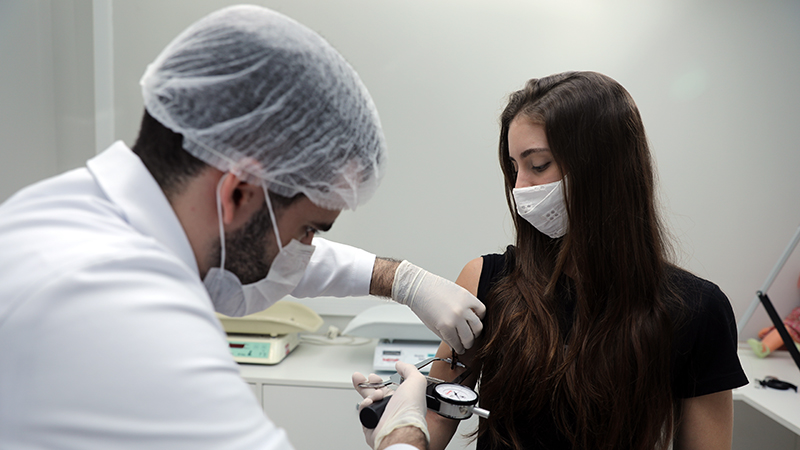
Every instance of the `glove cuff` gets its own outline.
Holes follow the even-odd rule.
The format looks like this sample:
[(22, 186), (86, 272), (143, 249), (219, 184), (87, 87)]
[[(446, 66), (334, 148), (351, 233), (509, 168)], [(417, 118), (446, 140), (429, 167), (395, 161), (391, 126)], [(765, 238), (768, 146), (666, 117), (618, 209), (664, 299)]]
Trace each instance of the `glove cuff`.
[(411, 307), (418, 288), (425, 276), (426, 271), (404, 259), (398, 266), (395, 272), (392, 287), (392, 299), (399, 303), (404, 304)]

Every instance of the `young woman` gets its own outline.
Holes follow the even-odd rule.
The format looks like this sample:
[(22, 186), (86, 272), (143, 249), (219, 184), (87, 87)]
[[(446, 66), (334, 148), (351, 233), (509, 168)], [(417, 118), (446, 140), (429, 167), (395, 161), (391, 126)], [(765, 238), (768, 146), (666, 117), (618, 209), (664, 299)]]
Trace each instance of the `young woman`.
[[(486, 303), (487, 312), (480, 344), (459, 358), (473, 371), (464, 384), (479, 384), (480, 406), (492, 412), (488, 420), (481, 419), (477, 435), (478, 449), (642, 449), (730, 449), (732, 430), (732, 389), (748, 383), (738, 360), (735, 321), (728, 299), (713, 283), (696, 277), (670, 263), (668, 243), (656, 210), (653, 166), (641, 118), (630, 93), (609, 77), (593, 72), (571, 72), (528, 81), (525, 88), (512, 94), (501, 118), (499, 157), (505, 180), (506, 198), (516, 227), (516, 243), (501, 254), (485, 255), (468, 263), (456, 281)], [(459, 423), (428, 412), (432, 449), (445, 448)], [(430, 375), (448, 381), (463, 372), (444, 363), (435, 363)], [(452, 350), (443, 343), (438, 355), (450, 356)]]

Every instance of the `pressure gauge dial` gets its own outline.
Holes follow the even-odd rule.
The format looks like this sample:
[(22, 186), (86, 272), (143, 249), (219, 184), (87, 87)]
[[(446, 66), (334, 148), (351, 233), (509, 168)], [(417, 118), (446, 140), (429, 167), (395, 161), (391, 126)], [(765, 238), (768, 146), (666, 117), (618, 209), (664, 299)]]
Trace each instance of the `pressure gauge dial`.
[(481, 417), (488, 418), (489, 412), (478, 407), (479, 396), (474, 390), (469, 387), (454, 383), (437, 383), (429, 385), (426, 393), (428, 409), (435, 411), (440, 415), (451, 419), (462, 420), (466, 419), (475, 414)]
[(478, 394), (473, 389), (459, 384), (447, 383), (442, 383), (434, 385), (433, 392), (436, 398), (445, 403), (457, 405), (475, 405), (478, 401)]

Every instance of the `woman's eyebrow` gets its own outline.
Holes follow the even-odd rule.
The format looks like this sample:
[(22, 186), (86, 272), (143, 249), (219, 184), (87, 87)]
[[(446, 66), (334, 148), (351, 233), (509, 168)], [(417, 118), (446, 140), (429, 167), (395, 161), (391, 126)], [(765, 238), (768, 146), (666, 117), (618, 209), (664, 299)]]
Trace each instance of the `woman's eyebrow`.
[(525, 158), (534, 153), (545, 152), (545, 151), (549, 152), (549, 148), (532, 148), (525, 150), (520, 154), (520, 158)]

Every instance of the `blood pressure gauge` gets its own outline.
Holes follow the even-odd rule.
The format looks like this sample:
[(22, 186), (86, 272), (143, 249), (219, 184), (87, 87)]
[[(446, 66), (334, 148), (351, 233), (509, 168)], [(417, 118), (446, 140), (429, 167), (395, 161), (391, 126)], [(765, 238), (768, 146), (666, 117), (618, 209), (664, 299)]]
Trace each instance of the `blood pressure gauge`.
[(459, 384), (449, 383), (440, 383), (438, 384), (432, 384), (432, 391), (435, 397), (440, 400), (448, 403), (464, 405), (472, 405), (476, 404), (478, 400), (478, 396), (476, 392), (470, 388)]
[(453, 383), (438, 383), (428, 385), (426, 398), (428, 409), (434, 410), (440, 415), (451, 419), (462, 420), (469, 418), (473, 413), (481, 417), (488, 418), (489, 412), (476, 406), (479, 398), (477, 393), (469, 387)]
[[(467, 367), (456, 360), (455, 351), (452, 358), (429, 358), (414, 365), (418, 370), (434, 361), (443, 361), (451, 364), (451, 368), (457, 366), (468, 370), (451, 383), (427, 376), (428, 384), (426, 390), (426, 396), (427, 408), (436, 412), (444, 417), (459, 420), (467, 419), (474, 414), (484, 418), (489, 418), (489, 411), (476, 406), (479, 399), (477, 392), (470, 388), (457, 383), (470, 372)], [(361, 409), (359, 416), (361, 423), (367, 428), (372, 429), (376, 427), (391, 396), (389, 396)], [(388, 380), (375, 383), (361, 383), (358, 387), (378, 389), (394, 384), (399, 385), (405, 380), (396, 372)]]
[[(467, 419), (474, 414), (484, 418), (489, 418), (489, 411), (476, 406), (479, 399), (478, 394), (469, 387), (453, 383), (430, 383), (426, 390), (426, 396), (427, 408), (444, 417), (457, 420)], [(362, 425), (371, 429), (376, 427), (391, 396), (388, 396), (377, 402), (362, 409), (359, 414)]]

